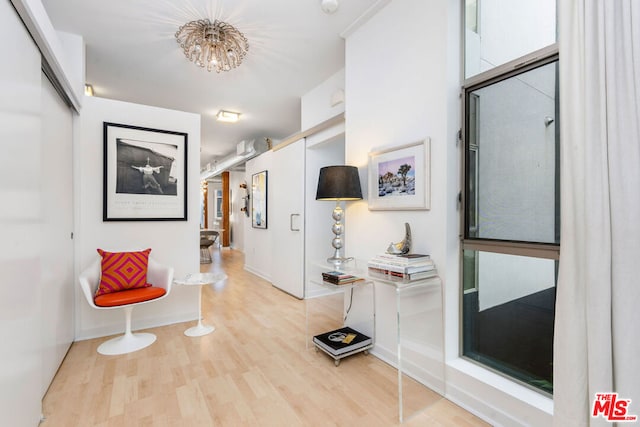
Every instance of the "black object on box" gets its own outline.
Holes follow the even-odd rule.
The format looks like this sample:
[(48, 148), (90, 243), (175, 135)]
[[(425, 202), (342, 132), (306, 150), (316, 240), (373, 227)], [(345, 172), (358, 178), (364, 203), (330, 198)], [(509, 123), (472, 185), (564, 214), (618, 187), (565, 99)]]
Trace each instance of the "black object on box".
[(357, 350), (372, 344), (372, 339), (369, 337), (349, 327), (345, 327), (314, 336), (313, 342), (331, 355), (337, 356)]

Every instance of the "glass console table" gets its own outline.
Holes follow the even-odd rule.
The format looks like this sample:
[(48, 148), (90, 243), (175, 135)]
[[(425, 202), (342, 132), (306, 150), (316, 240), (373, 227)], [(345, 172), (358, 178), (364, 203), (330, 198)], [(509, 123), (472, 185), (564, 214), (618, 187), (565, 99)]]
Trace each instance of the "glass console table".
[(399, 422), (404, 422), (407, 418), (420, 412), (440, 400), (444, 392), (444, 347), (443, 324), (442, 281), (437, 277), (413, 281), (408, 283), (391, 281), (376, 277), (370, 277), (371, 280), (390, 288), (395, 293), (397, 326), (396, 341), (398, 380), (398, 404)]
[[(308, 291), (305, 301), (306, 319), (306, 348), (314, 347), (318, 351), (322, 351), (334, 360), (334, 365), (339, 366), (341, 359), (361, 352), (368, 353), (375, 343), (375, 289), (371, 280), (353, 265), (341, 267), (340, 271), (363, 279), (352, 283), (337, 285), (323, 280), (321, 272), (336, 271), (335, 267), (328, 264), (317, 263), (310, 271), (308, 283), (313, 289)], [(345, 327), (351, 328), (360, 335), (364, 335), (370, 342), (354, 346), (353, 350), (346, 348), (335, 350), (322, 343), (320, 339), (315, 339), (329, 331), (336, 332), (335, 336), (342, 334), (349, 335), (349, 331), (336, 331)]]

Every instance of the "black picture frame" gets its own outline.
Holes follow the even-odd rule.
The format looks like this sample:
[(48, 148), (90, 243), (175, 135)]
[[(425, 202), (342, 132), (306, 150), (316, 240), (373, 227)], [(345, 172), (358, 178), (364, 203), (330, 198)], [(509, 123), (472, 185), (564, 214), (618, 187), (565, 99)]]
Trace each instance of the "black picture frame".
[(187, 221), (187, 163), (188, 133), (156, 129), (117, 123), (103, 122), (104, 153), (103, 178), (103, 221)]
[(252, 228), (267, 229), (268, 221), (268, 208), (267, 204), (268, 190), (268, 171), (265, 170), (252, 175), (251, 192), (251, 208)]

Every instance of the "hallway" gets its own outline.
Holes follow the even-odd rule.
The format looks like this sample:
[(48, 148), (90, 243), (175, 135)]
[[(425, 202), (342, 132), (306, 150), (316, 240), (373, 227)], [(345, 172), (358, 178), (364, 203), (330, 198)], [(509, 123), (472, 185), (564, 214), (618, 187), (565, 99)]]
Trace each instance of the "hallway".
[[(193, 339), (183, 335), (184, 330), (194, 325), (195, 321), (153, 328), (158, 340), (148, 348), (123, 356), (104, 356), (97, 354), (96, 348), (105, 338), (74, 342), (43, 401), (44, 426), (210, 426), (214, 425), (231, 426), (320, 426), (327, 425), (350, 426), (398, 426), (397, 371), (377, 358), (360, 354), (344, 359), (338, 368), (324, 354), (305, 348), (305, 301), (298, 300), (278, 290), (265, 281), (245, 271), (241, 251), (211, 248), (213, 264), (201, 264), (201, 272), (224, 270), (229, 277), (225, 282), (203, 289), (203, 317), (205, 322), (217, 328), (212, 334)], [(432, 392), (420, 396), (430, 407), (403, 425), (411, 426), (487, 426), (482, 421)]]

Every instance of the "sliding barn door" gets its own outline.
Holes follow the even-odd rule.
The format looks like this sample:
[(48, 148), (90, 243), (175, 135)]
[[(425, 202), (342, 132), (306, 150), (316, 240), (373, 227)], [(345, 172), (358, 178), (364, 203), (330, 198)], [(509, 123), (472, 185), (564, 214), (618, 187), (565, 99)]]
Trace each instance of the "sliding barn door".
[(43, 293), (41, 338), (43, 364), (42, 397), (46, 392), (74, 339), (73, 311), (74, 307), (73, 243), (71, 234), (73, 229), (73, 217), (72, 112), (43, 73), (41, 91), (42, 98), (41, 123), (42, 152), (40, 169), (42, 196), (42, 209), (40, 214), (41, 228), (38, 241), (41, 254), (41, 288)]
[(9, 1), (0, 1), (0, 52), (2, 59), (0, 67), (0, 148), (2, 164), (0, 168), (0, 275), (0, 362), (0, 426), (36, 426), (40, 420), (41, 408), (41, 312), (44, 296), (40, 284), (42, 269), (40, 263), (40, 229), (42, 210), (42, 182), (50, 177), (39, 176), (42, 165), (42, 147), (40, 133), (41, 85), (40, 54)]
[(272, 231), (272, 282), (274, 286), (298, 298), (304, 298), (304, 216), (305, 174), (305, 140), (301, 140), (273, 153), (273, 161), (274, 167), (269, 171), (268, 182), (268, 226)]

